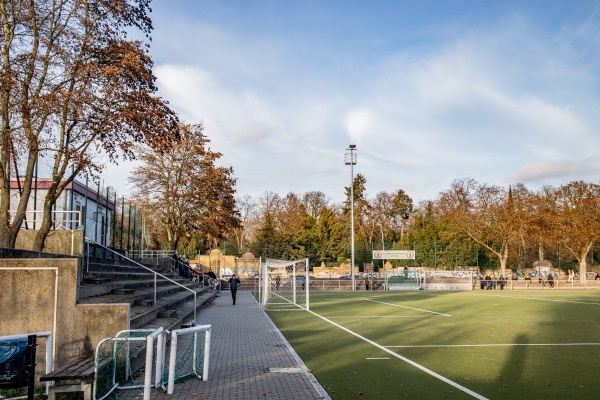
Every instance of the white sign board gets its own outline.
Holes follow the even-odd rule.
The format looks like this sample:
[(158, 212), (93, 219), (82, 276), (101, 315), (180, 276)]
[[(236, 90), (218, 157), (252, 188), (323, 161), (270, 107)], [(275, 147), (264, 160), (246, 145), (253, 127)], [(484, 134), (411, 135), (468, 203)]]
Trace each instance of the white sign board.
[(415, 251), (411, 250), (373, 250), (373, 259), (384, 259), (388, 260), (395, 259), (415, 259)]

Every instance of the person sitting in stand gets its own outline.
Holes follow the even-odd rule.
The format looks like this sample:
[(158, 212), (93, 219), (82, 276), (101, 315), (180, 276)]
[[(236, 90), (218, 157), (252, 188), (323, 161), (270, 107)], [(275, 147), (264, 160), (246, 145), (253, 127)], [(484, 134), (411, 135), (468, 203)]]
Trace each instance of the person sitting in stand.
[(209, 272), (208, 270), (207, 275), (209, 277), (208, 284), (209, 282), (209, 287), (212, 289), (216, 288), (216, 283), (217, 281), (215, 273), (209, 267)]

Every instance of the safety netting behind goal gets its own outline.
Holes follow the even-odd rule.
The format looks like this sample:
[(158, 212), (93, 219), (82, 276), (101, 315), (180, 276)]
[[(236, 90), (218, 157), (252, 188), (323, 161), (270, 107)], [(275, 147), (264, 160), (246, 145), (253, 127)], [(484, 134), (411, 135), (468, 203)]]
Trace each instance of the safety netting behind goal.
[(300, 260), (282, 260), (268, 259), (263, 263), (261, 263), (261, 271), (260, 298), (262, 306), (268, 311), (288, 311), (309, 309), (309, 258)]
[(171, 331), (171, 335), (169, 357), (169, 361), (164, 370), (160, 386), (170, 394), (174, 393), (174, 384), (194, 377), (206, 381), (208, 378), (208, 374), (210, 347), (211, 325), (200, 325), (187, 328), (184, 328)]
[(158, 384), (162, 371), (164, 352), (164, 332), (162, 327), (155, 329), (145, 329), (121, 331), (113, 338), (108, 338), (100, 341), (96, 348), (95, 365), (95, 388), (94, 399), (101, 400), (111, 396), (115, 390), (133, 389), (144, 388), (144, 398), (149, 398), (151, 387)]

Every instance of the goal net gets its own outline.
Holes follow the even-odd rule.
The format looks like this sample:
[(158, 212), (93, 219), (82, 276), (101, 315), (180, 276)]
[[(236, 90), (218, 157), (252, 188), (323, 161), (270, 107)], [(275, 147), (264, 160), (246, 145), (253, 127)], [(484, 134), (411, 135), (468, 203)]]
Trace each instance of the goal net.
[(260, 295), (261, 305), (268, 311), (288, 311), (309, 309), (309, 258), (301, 260), (282, 260), (268, 259), (263, 263), (261, 263), (261, 274)]
[(399, 271), (386, 271), (385, 276), (385, 288), (388, 290), (417, 290), (421, 288), (420, 281), (421, 283), (420, 275), (418, 270), (401, 270)]

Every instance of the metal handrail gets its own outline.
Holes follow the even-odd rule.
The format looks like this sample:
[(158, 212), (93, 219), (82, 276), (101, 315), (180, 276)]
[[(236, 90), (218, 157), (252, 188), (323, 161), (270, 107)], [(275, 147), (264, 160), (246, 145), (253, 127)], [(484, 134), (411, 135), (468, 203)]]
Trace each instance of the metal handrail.
[[(51, 212), (53, 217), (52, 221), (54, 225), (60, 227), (65, 229), (63, 230), (71, 230), (70, 225), (75, 224), (78, 229), (82, 227), (81, 220), (81, 212), (76, 210), (52, 210)], [(41, 223), (43, 219), (36, 216), (43, 215), (45, 211), (41, 210), (28, 210), (24, 212), (25, 214), (24, 223), (30, 223), (34, 224), (38, 222)], [(16, 215), (16, 210), (9, 210), (9, 220), (15, 213)], [(69, 218), (64, 217), (62, 218), (57, 218), (58, 215), (69, 215)], [(28, 214), (34, 214), (32, 219), (30, 219)], [(71, 214), (75, 214), (76, 218), (70, 218)]]
[[(109, 248), (86, 237), (85, 238), (86, 242), (92, 243), (105, 249), (115, 254), (124, 259), (133, 263), (138, 266), (143, 268), (154, 274), (154, 303), (156, 306), (157, 286), (157, 277), (160, 277), (179, 286), (188, 291), (192, 292), (194, 296), (194, 323), (196, 323), (197, 296), (197, 292), (157, 272), (134, 260), (127, 257), (122, 254), (115, 251)], [(89, 268), (89, 252), (88, 250), (87, 264), (88, 264), (87, 268)]]

